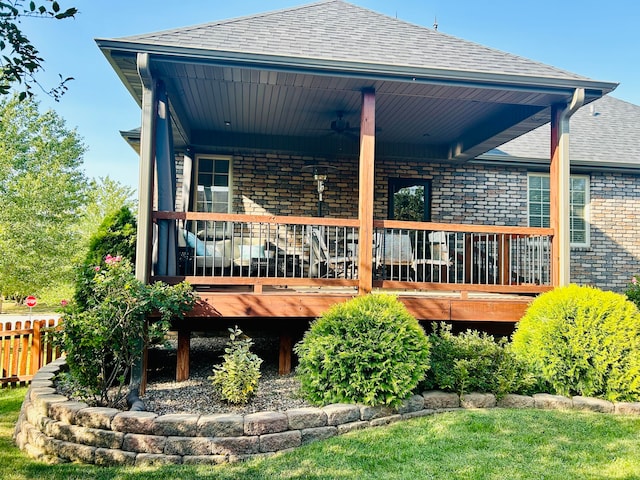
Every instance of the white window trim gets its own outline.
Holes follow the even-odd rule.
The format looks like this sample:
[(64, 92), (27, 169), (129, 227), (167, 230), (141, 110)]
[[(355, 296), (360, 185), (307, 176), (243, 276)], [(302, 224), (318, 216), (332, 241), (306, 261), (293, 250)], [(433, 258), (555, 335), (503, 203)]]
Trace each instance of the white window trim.
[[(585, 213), (584, 211), (585, 219), (585, 242), (581, 243), (571, 241), (570, 246), (574, 248), (590, 248), (590, 233), (591, 229), (590, 212), (590, 176), (583, 174), (571, 174), (570, 178), (583, 178), (585, 181)], [(538, 172), (528, 172), (527, 179), (527, 225), (530, 226), (530, 213), (529, 178), (533, 176), (544, 177), (549, 178), (549, 174)]]
[(197, 206), (198, 184), (200, 161), (202, 159), (209, 160), (225, 160), (229, 162), (229, 186), (228, 184), (229, 192), (227, 213), (233, 213), (233, 193), (234, 189), (233, 166), (232, 156), (205, 154), (200, 154), (195, 156), (195, 166), (193, 180), (194, 188), (192, 188), (192, 200), (193, 210), (196, 211)]

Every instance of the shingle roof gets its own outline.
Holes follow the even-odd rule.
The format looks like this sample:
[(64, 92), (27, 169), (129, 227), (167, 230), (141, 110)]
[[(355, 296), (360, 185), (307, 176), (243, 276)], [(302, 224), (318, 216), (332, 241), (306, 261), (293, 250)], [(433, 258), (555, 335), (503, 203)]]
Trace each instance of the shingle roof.
[(483, 73), (579, 80), (589, 80), (584, 77), (547, 65), (493, 49), (397, 19), (339, 0), (328, 0), (287, 9), (189, 27), (122, 38), (117, 41), (157, 46), (186, 48), (217, 51), (330, 61), (338, 61)]
[[(570, 157), (573, 162), (607, 165), (622, 164), (632, 164), (640, 167), (640, 106), (629, 103), (607, 95), (576, 111), (570, 120)], [(548, 159), (550, 155), (550, 124), (546, 124), (501, 146), (488, 153), (508, 155), (514, 157), (532, 159)]]

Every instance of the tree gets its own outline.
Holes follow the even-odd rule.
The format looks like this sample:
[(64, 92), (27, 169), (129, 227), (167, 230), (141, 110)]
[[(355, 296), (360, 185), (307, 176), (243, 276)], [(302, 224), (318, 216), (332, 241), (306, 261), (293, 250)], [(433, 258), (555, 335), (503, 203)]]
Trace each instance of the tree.
[(82, 239), (83, 244), (88, 246), (91, 238), (98, 230), (105, 219), (109, 216), (123, 208), (134, 211), (136, 207), (135, 194), (134, 189), (108, 177), (90, 180), (87, 194), (86, 203), (82, 210), (82, 215), (77, 225), (78, 231)]
[(60, 74), (60, 84), (48, 90), (40, 85), (36, 78), (36, 74), (43, 69), (44, 59), (40, 57), (39, 52), (26, 36), (20, 27), (21, 20), (26, 17), (61, 20), (74, 17), (78, 10), (72, 7), (62, 11), (59, 3), (54, 0), (46, 0), (39, 2), (30, 1), (27, 8), (25, 0), (2, 0), (0, 4), (0, 95), (7, 95), (14, 84), (21, 84), (23, 88), (19, 95), (19, 99), (22, 100), (33, 95), (33, 86), (37, 85), (57, 101), (64, 94), (67, 89), (66, 83), (73, 78), (63, 78)]
[(419, 187), (404, 188), (394, 194), (394, 218), (399, 220), (414, 221), (423, 221), (424, 213), (424, 187), (418, 186)]
[(76, 131), (68, 129), (62, 119), (53, 110), (40, 115), (37, 103), (32, 100), (19, 101), (16, 95), (10, 99), (0, 100), (0, 253), (0, 294), (11, 295), (19, 299), (29, 294), (34, 294), (63, 282), (69, 283), (73, 281), (73, 264), (79, 261), (83, 252), (78, 247), (79, 243), (77, 229), (73, 226), (85, 198), (87, 182), (81, 170), (85, 147)]

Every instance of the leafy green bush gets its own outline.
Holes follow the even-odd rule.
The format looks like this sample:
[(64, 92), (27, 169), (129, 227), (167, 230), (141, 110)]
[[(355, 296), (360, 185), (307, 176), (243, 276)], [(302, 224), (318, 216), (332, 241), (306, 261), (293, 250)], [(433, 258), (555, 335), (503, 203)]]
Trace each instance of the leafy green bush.
[(625, 293), (628, 299), (631, 301), (640, 309), (640, 283), (639, 276), (637, 275), (632, 277), (632, 279)]
[(518, 325), (513, 337), (513, 349), (517, 356), (527, 363), (533, 372), (549, 385), (553, 392), (564, 395), (580, 395), (604, 398), (613, 401), (636, 400), (640, 398), (640, 314), (636, 306), (622, 295), (593, 288), (570, 285), (546, 293), (536, 298)]
[(314, 321), (301, 342), (294, 347), (299, 359), (297, 370), (303, 392), (312, 403), (319, 404), (345, 402), (360, 403), (368, 405), (396, 405), (409, 396), (423, 378), (429, 366), (429, 342), (423, 330), (417, 321), (395, 297), (377, 294), (354, 298), (347, 302), (335, 305), (321, 317)]
[(136, 218), (128, 207), (122, 207), (121, 209), (106, 217), (94, 235), (90, 239), (88, 252), (82, 264), (77, 267), (74, 299), (79, 308), (85, 309), (92, 294), (93, 282), (96, 266), (105, 267), (104, 260), (108, 254), (114, 257), (119, 256), (135, 263), (136, 233)]
[(470, 330), (454, 335), (450, 325), (442, 323), (433, 325), (433, 331), (429, 338), (431, 345), (431, 367), (422, 386), (427, 389), (437, 389), (456, 392), (460, 394), (473, 391), (493, 393), (500, 397), (508, 393), (529, 393), (535, 383), (533, 376), (527, 372), (523, 364), (517, 361), (511, 351), (510, 345), (506, 339), (495, 340), (494, 337), (482, 332)]
[(223, 363), (215, 366), (213, 376), (209, 377), (212, 382), (220, 391), (221, 397), (228, 402), (236, 404), (246, 403), (254, 393), (258, 386), (262, 361), (256, 354), (249, 352), (254, 342), (237, 327), (230, 329), (230, 342), (223, 356)]
[[(62, 328), (56, 335), (56, 342), (65, 353), (72, 383), (77, 395), (99, 406), (118, 406), (128, 392), (124, 388), (132, 367), (141, 359), (144, 344), (151, 336), (159, 336), (168, 329), (171, 317), (181, 318), (194, 304), (196, 297), (190, 286), (185, 283), (169, 286), (160, 282), (150, 285), (138, 281), (132, 273), (132, 265), (126, 258), (106, 256), (105, 267), (95, 266), (90, 292), (83, 309), (76, 304), (69, 304), (64, 308)], [(146, 315), (157, 310), (161, 320), (147, 326)]]

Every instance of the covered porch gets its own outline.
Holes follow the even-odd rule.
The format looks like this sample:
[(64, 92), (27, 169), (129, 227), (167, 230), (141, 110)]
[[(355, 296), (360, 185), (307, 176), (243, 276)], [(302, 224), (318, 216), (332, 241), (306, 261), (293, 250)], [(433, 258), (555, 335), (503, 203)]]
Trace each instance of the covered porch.
[[(458, 39), (341, 1), (327, 1), (265, 14), (128, 38), (98, 40), (98, 44), (142, 109), (142, 128), (123, 135), (140, 153), (139, 215), (136, 272), (140, 280), (189, 281), (199, 290), (202, 299), (182, 328), (179, 365), (188, 353), (189, 320), (200, 325), (261, 317), (265, 328), (294, 318), (313, 319), (334, 303), (374, 291), (397, 292), (419, 320), (518, 321), (532, 295), (569, 282), (569, 118), (577, 109), (611, 91), (616, 84), (597, 81)], [(477, 156), (550, 121), (548, 228), (529, 228), (523, 180), (528, 172), (525, 164), (516, 175), (496, 182), (505, 173), (474, 164)], [(422, 182), (422, 213), (416, 218), (402, 217), (392, 206), (396, 188), (413, 187)], [(282, 333), (281, 366), (290, 366), (290, 335)], [(328, 177), (312, 169), (317, 166), (331, 167)]]

